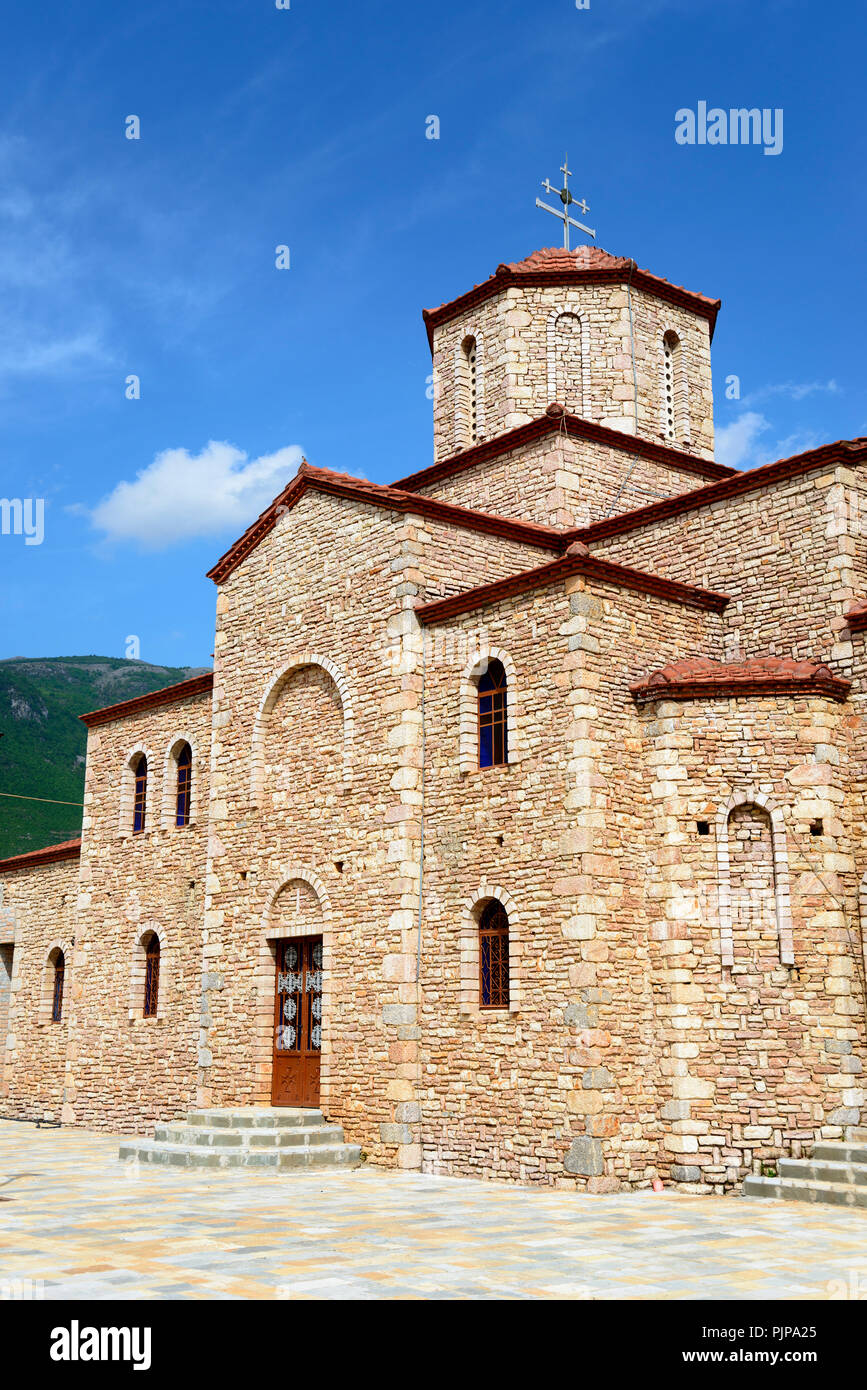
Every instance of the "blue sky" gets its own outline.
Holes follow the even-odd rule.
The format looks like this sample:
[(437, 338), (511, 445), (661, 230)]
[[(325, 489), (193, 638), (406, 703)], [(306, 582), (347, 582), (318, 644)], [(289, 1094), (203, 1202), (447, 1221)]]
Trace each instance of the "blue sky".
[[(861, 101), (867, 21), (855, 5), (794, 0), (593, 0), (581, 11), (569, 0), (450, 0), (414, 5), (385, 0), (295, 0), (283, 11), (270, 0), (65, 4), (52, 0), (6, 14), (0, 68), (0, 496), (46, 499), (44, 542), (0, 535), (0, 655), (124, 654), (126, 636), (138, 635), (143, 660), (196, 665), (210, 662), (215, 589), (203, 573), (294, 472), (301, 449), (311, 462), (388, 482), (431, 461), (430, 359), (420, 313), (542, 245), (559, 244), (557, 223), (533, 206), (542, 178), (556, 179), (565, 149), (602, 247), (723, 301), (714, 347), (717, 424), (725, 459), (745, 468), (832, 439), (867, 434), (867, 398), (862, 363), (865, 125)], [(699, 104), (784, 109), (784, 148), (777, 157), (743, 146), (679, 146), (674, 112)], [(291, 270), (275, 270), (275, 246), (290, 246)], [(741, 377), (741, 401), (724, 399), (728, 375)], [(125, 139), (127, 116), (141, 118), (141, 140)], [(141, 399), (124, 398), (128, 375), (141, 378)], [(424, 138), (428, 115), (440, 117), (440, 140)]]

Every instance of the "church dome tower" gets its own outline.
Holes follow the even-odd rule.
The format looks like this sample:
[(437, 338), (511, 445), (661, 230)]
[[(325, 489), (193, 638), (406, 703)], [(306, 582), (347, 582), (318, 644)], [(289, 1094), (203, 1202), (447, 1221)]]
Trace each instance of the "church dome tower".
[(673, 284), (593, 245), (573, 249), (544, 248), (518, 262), (501, 264), (489, 279), (424, 315), (433, 356), (434, 390), (434, 459), (438, 462), (539, 418), (556, 401), (571, 415), (712, 461), (714, 452), (711, 341), (720, 302)]

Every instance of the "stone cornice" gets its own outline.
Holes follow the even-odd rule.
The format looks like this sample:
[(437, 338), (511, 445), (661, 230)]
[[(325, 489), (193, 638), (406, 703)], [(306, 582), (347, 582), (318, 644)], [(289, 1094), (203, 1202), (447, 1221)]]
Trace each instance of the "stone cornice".
[(842, 703), (848, 698), (852, 682), (837, 676), (824, 664), (785, 658), (759, 658), (740, 663), (722, 663), (701, 659), (689, 659), (664, 668), (630, 685), (630, 691), (637, 704), (668, 700), (681, 701), (730, 698), (740, 699), (761, 696), (822, 696)]
[(429, 341), (432, 350), (434, 329), (514, 286), (543, 288), (594, 284), (629, 284), (661, 300), (682, 307), (707, 319), (712, 339), (721, 302), (684, 289), (639, 268), (635, 262), (627, 259), (608, 266), (577, 267), (573, 270), (520, 269), (504, 264), (499, 266), (493, 276), (454, 299), (430, 310), (422, 310)]
[(867, 630), (867, 601), (862, 601), (851, 608), (846, 612), (845, 616), (848, 627), (853, 632), (862, 632)]
[(431, 625), (519, 594), (555, 585), (574, 575), (582, 575), (638, 592), (654, 595), (681, 605), (722, 613), (729, 600), (727, 595), (672, 581), (587, 555), (568, 555), (550, 563), (443, 599), (417, 605), (414, 611), (422, 625)]

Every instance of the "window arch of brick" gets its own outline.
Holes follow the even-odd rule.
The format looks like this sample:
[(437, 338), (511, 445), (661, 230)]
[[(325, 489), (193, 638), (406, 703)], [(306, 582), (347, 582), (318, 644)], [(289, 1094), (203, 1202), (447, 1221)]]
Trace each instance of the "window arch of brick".
[(776, 922), (780, 948), (781, 964), (791, 965), (795, 963), (794, 955), (789, 868), (785, 824), (782, 811), (767, 795), (750, 787), (734, 791), (717, 816), (718, 912), (719, 919), (721, 960), (724, 967), (734, 966), (734, 945), (731, 882), (731, 865), (729, 828), (732, 812), (741, 807), (755, 806), (766, 813), (770, 821)]
[(670, 329), (663, 333), (661, 351), (661, 414), (662, 432), (665, 439), (672, 443), (687, 444), (691, 443), (689, 395), (685, 353), (680, 337), (675, 330)]
[[(521, 1006), (524, 944), (523, 917), (509, 892), (503, 886), (482, 882), (474, 894), (463, 903), (461, 911), (459, 1012), (462, 1016), (476, 1018), (495, 1016), (497, 1012), (512, 1014), (517, 1012)], [(480, 1001), (480, 930), (484, 911), (491, 902), (497, 902), (503, 907), (508, 919), (509, 961), (509, 1008), (498, 1011), (482, 1007)]]
[[(52, 942), (45, 953), (39, 1002), (38, 1024), (67, 1024), (68, 1004), (71, 997), (72, 944), (68, 941), (59, 939)], [(60, 993), (60, 1019), (55, 1018), (56, 985), (58, 977), (57, 972), (59, 964), (62, 969), (62, 985)]]
[[(171, 960), (165, 930), (159, 923), (151, 920), (137, 924), (133, 948), (130, 978), (129, 1015), (130, 1020), (161, 1019), (165, 1017), (166, 989)], [(148, 1015), (145, 1010), (148, 976), (148, 947), (155, 941), (159, 948), (158, 982), (155, 1014)]]
[(132, 837), (135, 811), (136, 781), (136, 769), (141, 758), (145, 757), (147, 766), (147, 778), (145, 808), (145, 834), (154, 827), (155, 795), (155, 774), (157, 763), (151, 749), (142, 744), (138, 744), (127, 752), (124, 759), (121, 781), (119, 804), (119, 834), (125, 838)]
[(522, 739), (519, 719), (518, 688), (515, 664), (507, 652), (497, 646), (476, 651), (465, 666), (461, 679), (459, 725), (459, 769), (462, 775), (479, 770), (479, 680), (492, 662), (498, 661), (506, 672), (506, 715), (508, 731), (507, 763), (512, 764), (520, 759), (522, 751)]
[(590, 372), (589, 329), (587, 315), (574, 305), (562, 304), (551, 311), (547, 319), (546, 338), (547, 392), (549, 404), (557, 402), (573, 414), (586, 415), (589, 408), (590, 396)]
[(270, 716), (283, 686), (294, 671), (305, 666), (320, 666), (331, 678), (338, 692), (343, 712), (343, 779), (348, 782), (351, 777), (354, 741), (354, 705), (347, 678), (330, 659), (315, 652), (304, 652), (292, 659), (269, 679), (255, 716), (251, 747), (250, 798), (253, 806), (259, 806), (263, 794), (265, 767), (265, 740)]
[(199, 790), (198, 785), (200, 764), (195, 739), (184, 733), (177, 733), (172, 739), (167, 749), (163, 764), (163, 789), (161, 813), (161, 826), (166, 829), (177, 828), (178, 774), (179, 770), (178, 759), (186, 745), (190, 750), (189, 815), (186, 825), (193, 825), (197, 820)]
[(484, 350), (482, 336), (476, 328), (470, 328), (458, 344), (455, 355), (454, 376), (454, 402), (455, 447), (458, 452), (469, 447), (485, 438)]
[[(320, 1108), (327, 1114), (331, 1095), (332, 1059), (331, 1027), (335, 996), (333, 988), (333, 911), (330, 896), (322, 879), (312, 870), (296, 861), (283, 865), (268, 891), (260, 922), (260, 944), (258, 953), (256, 985), (257, 1004), (256, 1089), (262, 1099), (270, 1097), (272, 1058), (272, 1039), (277, 942), (296, 937), (321, 935), (323, 944), (322, 1011), (323, 1028), (320, 1061)], [(303, 884), (310, 888), (318, 901), (319, 920), (305, 926), (281, 924), (277, 919), (276, 904), (281, 894), (295, 883)]]

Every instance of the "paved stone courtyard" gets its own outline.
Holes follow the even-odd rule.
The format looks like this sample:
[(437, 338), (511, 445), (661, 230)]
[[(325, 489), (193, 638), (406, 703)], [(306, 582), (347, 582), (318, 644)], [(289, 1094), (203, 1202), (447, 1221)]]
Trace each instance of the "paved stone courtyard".
[(602, 1197), (364, 1168), (351, 1172), (300, 1174), (153, 1170), (120, 1163), (117, 1138), (0, 1120), (0, 1296), (9, 1298), (28, 1280), (48, 1298), (111, 1299), (614, 1299), (827, 1299), (867, 1288), (867, 1212), (775, 1202), (646, 1192)]

